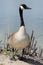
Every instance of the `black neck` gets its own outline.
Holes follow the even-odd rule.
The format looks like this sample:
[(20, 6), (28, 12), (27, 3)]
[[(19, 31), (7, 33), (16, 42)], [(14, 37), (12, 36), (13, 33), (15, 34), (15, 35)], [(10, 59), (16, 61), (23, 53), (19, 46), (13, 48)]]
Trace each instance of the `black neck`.
[(25, 26), (23, 18), (23, 12), (19, 7), (19, 10), (21, 22), (20, 26)]

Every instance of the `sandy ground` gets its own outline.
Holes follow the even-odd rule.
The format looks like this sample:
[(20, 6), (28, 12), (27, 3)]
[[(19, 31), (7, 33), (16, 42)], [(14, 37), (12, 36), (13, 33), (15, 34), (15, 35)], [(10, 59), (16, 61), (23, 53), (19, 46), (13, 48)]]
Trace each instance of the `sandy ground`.
[(10, 57), (0, 54), (0, 65), (32, 65), (32, 64), (27, 63), (23, 61), (17, 60), (18, 61), (13, 61), (8, 58)]
[[(10, 57), (9, 56), (4, 54), (0, 54), (0, 65), (43, 65), (43, 60), (41, 60), (37, 58), (36, 57), (33, 61), (33, 57), (29, 57), (28, 59), (24, 58), (21, 60), (19, 60), (19, 59), (15, 61), (16, 60), (10, 60)], [(27, 55), (27, 57), (28, 57), (28, 56)]]

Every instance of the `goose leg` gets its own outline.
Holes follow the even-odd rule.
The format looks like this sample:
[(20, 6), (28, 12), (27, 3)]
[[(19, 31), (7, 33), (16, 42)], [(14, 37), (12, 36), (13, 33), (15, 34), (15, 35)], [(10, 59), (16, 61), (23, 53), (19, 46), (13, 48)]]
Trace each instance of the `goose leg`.
[(13, 53), (13, 57), (11, 58), (14, 58), (14, 47), (12, 50)]
[(13, 60), (16, 60), (14, 56), (14, 47), (12, 50), (13, 53), (11, 58), (9, 59)]
[(24, 48), (22, 51), (22, 58), (24, 54)]
[(23, 60), (24, 50), (23, 48), (22, 51), (22, 56), (19, 57), (20, 60)]

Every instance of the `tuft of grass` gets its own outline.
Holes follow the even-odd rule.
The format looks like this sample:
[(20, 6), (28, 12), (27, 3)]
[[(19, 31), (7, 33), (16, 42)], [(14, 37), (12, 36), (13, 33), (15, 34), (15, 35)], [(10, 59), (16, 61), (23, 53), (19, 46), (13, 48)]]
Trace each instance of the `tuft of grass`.
[(6, 55), (10, 56), (11, 52), (6, 50), (7, 49), (3, 49), (5, 55)]
[(18, 54), (17, 50), (16, 52), (15, 50), (14, 53), (10, 51), (7, 51), (7, 49), (2, 50), (4, 51), (4, 55), (11, 56), (12, 55), (17, 56)]

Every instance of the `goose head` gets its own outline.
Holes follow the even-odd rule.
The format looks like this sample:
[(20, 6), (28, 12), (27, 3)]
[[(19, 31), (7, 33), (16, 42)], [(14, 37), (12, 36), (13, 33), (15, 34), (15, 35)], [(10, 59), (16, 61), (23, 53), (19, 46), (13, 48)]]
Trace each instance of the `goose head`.
[(21, 4), (19, 8), (22, 10), (31, 9), (30, 7), (29, 7), (25, 4)]

